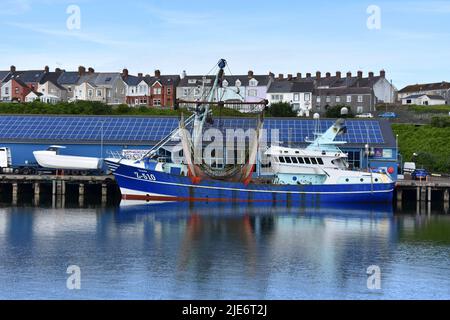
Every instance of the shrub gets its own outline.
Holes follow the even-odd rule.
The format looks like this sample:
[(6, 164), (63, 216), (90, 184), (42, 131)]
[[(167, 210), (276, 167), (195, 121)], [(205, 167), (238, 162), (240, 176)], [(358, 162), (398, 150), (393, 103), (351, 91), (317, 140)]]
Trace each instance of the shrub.
[[(332, 107), (328, 106), (328, 108), (326, 108), (326, 117), (329, 118), (354, 118), (354, 115), (352, 111), (350, 106), (344, 105), (337, 105)], [(346, 115), (342, 115), (341, 113), (341, 109), (344, 108), (344, 107), (348, 109), (348, 114)]]
[(270, 117), (296, 117), (297, 113), (293, 110), (291, 105), (288, 103), (284, 102), (281, 102), (277, 103), (272, 103), (266, 111), (266, 115)]
[(434, 127), (441, 128), (450, 127), (450, 116), (435, 116), (437, 117), (432, 117), (431, 124)]

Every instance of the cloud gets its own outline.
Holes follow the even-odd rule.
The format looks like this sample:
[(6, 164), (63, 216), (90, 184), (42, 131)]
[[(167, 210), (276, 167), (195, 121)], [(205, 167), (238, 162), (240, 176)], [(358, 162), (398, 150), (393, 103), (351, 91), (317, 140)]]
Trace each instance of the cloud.
[(170, 25), (204, 25), (212, 22), (212, 15), (210, 14), (197, 13), (182, 11), (163, 9), (147, 3), (140, 3), (139, 6), (154, 17)]
[(450, 1), (412, 1), (404, 2), (400, 2), (390, 2), (384, 5), (389, 9), (393, 11), (404, 12), (402, 13), (409, 12), (425, 14), (450, 14)]
[(2, 3), (2, 7), (0, 11), (0, 15), (19, 15), (27, 12), (31, 10), (31, 4), (29, 0), (3, 0)]
[(17, 23), (5, 23), (6, 25), (30, 31), (41, 34), (59, 37), (72, 38), (80, 41), (93, 43), (101, 45), (110, 46), (121, 46), (119, 47), (130, 46), (137, 47), (143, 45), (139, 42), (125, 41), (117, 40), (105, 37), (99, 34), (87, 33), (77, 30), (69, 30), (61, 29), (57, 30), (37, 25)]

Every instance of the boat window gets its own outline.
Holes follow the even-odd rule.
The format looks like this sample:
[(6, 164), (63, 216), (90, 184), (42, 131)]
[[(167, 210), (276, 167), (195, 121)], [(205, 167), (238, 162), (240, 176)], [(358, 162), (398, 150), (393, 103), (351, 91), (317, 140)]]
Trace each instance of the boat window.
[(292, 162), (296, 164), (298, 164), (298, 161), (296, 157), (292, 157)]
[(299, 154), (299, 151), (297, 150), (294, 152), (297, 154)]
[(292, 163), (292, 162), (290, 157), (285, 157), (286, 163)]
[(284, 157), (279, 157), (279, 162), (281, 163), (285, 163)]
[(313, 164), (317, 164), (316, 158), (311, 158), (312, 165)]
[(298, 161), (300, 164), (304, 164), (304, 161), (302, 157), (298, 157)]
[(321, 165), (325, 164), (324, 163), (322, 159), (323, 158), (317, 158), (318, 163)]
[(311, 162), (309, 158), (304, 158), (305, 163), (307, 164), (311, 164)]

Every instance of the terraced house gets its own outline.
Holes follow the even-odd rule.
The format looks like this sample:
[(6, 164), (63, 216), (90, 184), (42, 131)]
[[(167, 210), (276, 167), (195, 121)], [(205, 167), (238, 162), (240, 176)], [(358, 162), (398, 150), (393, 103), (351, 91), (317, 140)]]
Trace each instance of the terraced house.
[(125, 103), (126, 99), (126, 83), (123, 81), (121, 73), (96, 73), (93, 68), (89, 68), (87, 73), (82, 72), (74, 89), (75, 91), (73, 100), (77, 100), (96, 101), (112, 105)]
[[(268, 88), (273, 80), (272, 75), (254, 75), (253, 71), (248, 71), (247, 75), (226, 75), (223, 80), (222, 87), (219, 91), (220, 98), (226, 103), (229, 103), (228, 107), (237, 107), (230, 102), (238, 102), (255, 103), (255, 105), (238, 105), (240, 112), (246, 112), (255, 111), (254, 108), (261, 108), (260, 102), (266, 98)], [(182, 100), (187, 101), (191, 101), (204, 100), (209, 93), (213, 85), (215, 76), (186, 75), (184, 71), (177, 89), (177, 97)]]
[[(40, 82), (44, 76), (46, 70), (37, 70), (17, 71), (15, 66), (11, 66), (10, 70), (6, 76), (5, 75), (1, 83), (1, 101), (13, 101), (24, 102), (27, 95), (32, 91), (36, 91), (38, 87)], [(2, 72), (3, 76), (6, 72)]]

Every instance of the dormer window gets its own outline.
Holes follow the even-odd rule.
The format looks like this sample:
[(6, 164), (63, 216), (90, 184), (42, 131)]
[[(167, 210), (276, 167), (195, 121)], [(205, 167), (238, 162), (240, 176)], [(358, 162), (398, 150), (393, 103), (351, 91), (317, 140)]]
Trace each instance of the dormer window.
[(240, 80), (238, 80), (240, 79), (236, 80), (235, 85), (236, 87), (240, 87), (242, 84)]
[(189, 79), (188, 82), (190, 84), (196, 84), (197, 82), (197, 80), (195, 79)]
[(249, 86), (257, 86), (258, 84), (257, 80), (255, 79), (251, 79), (249, 82)]

